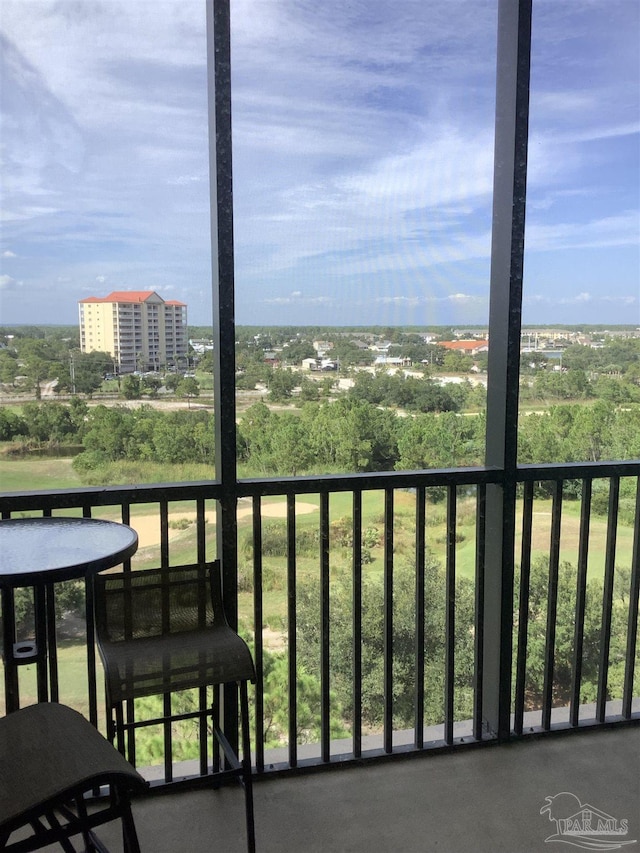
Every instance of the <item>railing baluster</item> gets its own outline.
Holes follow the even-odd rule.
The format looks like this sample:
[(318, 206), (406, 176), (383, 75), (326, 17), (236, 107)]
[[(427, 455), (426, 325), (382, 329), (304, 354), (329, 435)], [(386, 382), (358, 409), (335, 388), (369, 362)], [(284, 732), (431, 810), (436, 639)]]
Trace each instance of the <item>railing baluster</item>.
[(207, 561), (206, 546), (206, 514), (205, 499), (200, 496), (196, 501), (196, 535), (197, 563), (202, 564)]
[[(127, 754), (131, 763), (136, 764), (136, 755), (135, 732), (134, 728), (129, 728), (126, 733), (127, 739)], [(135, 708), (133, 699), (127, 699), (125, 705), (125, 712), (127, 724), (135, 721)], [(131, 505), (127, 502), (122, 505), (121, 512), (122, 522), (126, 524), (131, 524)], [(124, 572), (132, 572), (130, 557), (123, 565)], [(132, 625), (132, 617), (130, 612), (127, 612), (125, 616), (125, 623), (128, 627)], [(129, 601), (125, 598), (125, 608), (130, 611), (130, 605)]]
[(570, 722), (573, 727), (578, 726), (579, 720), (580, 694), (581, 685), (586, 597), (589, 541), (592, 488), (592, 480), (584, 480), (582, 486), (581, 510), (576, 595), (574, 643), (572, 685), (570, 708)]
[(640, 587), (640, 475), (636, 482), (636, 496), (633, 553), (631, 571), (627, 633), (626, 663), (623, 693), (622, 711), (624, 719), (629, 719), (631, 714), (635, 667), (635, 661), (637, 642), (638, 614)]
[(553, 698), (554, 668), (558, 582), (562, 509), (562, 498), (563, 484), (561, 480), (553, 483), (553, 494), (550, 547), (549, 576), (547, 604), (547, 614), (544, 679), (543, 690), (542, 727), (545, 731), (550, 729)]
[(521, 736), (523, 729), (524, 701), (527, 666), (527, 648), (528, 642), (529, 606), (531, 556), (533, 501), (534, 484), (528, 481), (524, 486), (521, 555), (520, 568), (520, 585), (518, 611), (518, 638), (516, 668), (516, 678), (514, 720), (514, 732)]
[(297, 767), (297, 640), (296, 636), (297, 624), (296, 612), (297, 604), (296, 571), (296, 530), (295, 495), (287, 495), (287, 560), (288, 630), (289, 678), (289, 730), (288, 734), (289, 762), (291, 767)]
[(330, 616), (329, 553), (329, 496), (327, 492), (322, 492), (320, 496), (320, 564), (321, 586), (321, 731), (321, 750), (322, 762), (330, 762)]
[(263, 607), (263, 569), (262, 536), (261, 501), (260, 496), (254, 496), (252, 504), (253, 556), (253, 584), (254, 630), (256, 681), (255, 691), (256, 697), (256, 766), (259, 772), (264, 771), (264, 660), (263, 627), (264, 616)]
[[(2, 620), (3, 651), (5, 660), (12, 652), (16, 632), (15, 613), (15, 603), (14, 590), (10, 588), (2, 588), (0, 592), (0, 597)], [(17, 667), (7, 666), (5, 662), (4, 667), (5, 701), (5, 713), (9, 713), (19, 708), (19, 681)]]
[(456, 593), (455, 589), (456, 577), (456, 486), (447, 486), (447, 523), (446, 572), (445, 627), (445, 695), (444, 699), (445, 721), (444, 741), (448, 744), (453, 744), (454, 710), (455, 656), (455, 613)]
[(484, 613), (485, 563), (486, 524), (486, 486), (480, 484), (477, 488), (476, 523), (476, 552), (475, 575), (475, 615), (474, 620), (475, 628), (474, 651), (474, 702), (473, 735), (476, 740), (481, 740), (483, 736), (482, 708), (483, 704), (482, 688), (483, 680)]
[(161, 568), (168, 568), (170, 564), (169, 557), (169, 525), (168, 500), (161, 500), (159, 505), (160, 519), (160, 546)]
[[(197, 688), (199, 717), (198, 715), (200, 775), (204, 776), (208, 774), (209, 754), (209, 749), (207, 725), (207, 707), (208, 703), (207, 696), (207, 689), (204, 685)], [(203, 497), (199, 497), (196, 501), (196, 544), (197, 562), (202, 568), (206, 562), (205, 509), (205, 501)], [(206, 612), (205, 602), (199, 602), (199, 618), (203, 618)]]
[(608, 676), (609, 656), (611, 632), (613, 592), (615, 568), (620, 478), (614, 475), (610, 481), (604, 581), (600, 647), (598, 689), (596, 703), (596, 720), (601, 723), (605, 722)]
[(362, 753), (362, 492), (353, 490), (353, 515), (352, 528), (353, 548), (352, 565), (353, 587), (353, 613), (352, 617), (353, 631), (353, 753), (355, 758), (360, 758)]
[(415, 600), (416, 604), (415, 615), (415, 719), (414, 745), (416, 749), (422, 749), (424, 744), (424, 690), (425, 668), (425, 572), (426, 556), (425, 531), (426, 497), (424, 486), (420, 486), (416, 489), (415, 532), (415, 550), (416, 554), (415, 569)]
[(393, 574), (393, 551), (394, 493), (393, 489), (385, 489), (384, 520), (384, 650), (384, 709), (383, 713), (384, 723), (383, 739), (385, 753), (391, 753), (393, 748)]
[(473, 735), (476, 740), (482, 740), (483, 733), (482, 716), (482, 694), (483, 666), (484, 658), (482, 652), (484, 645), (484, 586), (485, 580), (484, 565), (487, 525), (487, 488), (483, 484), (477, 487), (476, 504), (476, 555), (475, 578), (475, 607), (474, 620), (475, 628), (473, 676), (474, 684), (473, 713)]

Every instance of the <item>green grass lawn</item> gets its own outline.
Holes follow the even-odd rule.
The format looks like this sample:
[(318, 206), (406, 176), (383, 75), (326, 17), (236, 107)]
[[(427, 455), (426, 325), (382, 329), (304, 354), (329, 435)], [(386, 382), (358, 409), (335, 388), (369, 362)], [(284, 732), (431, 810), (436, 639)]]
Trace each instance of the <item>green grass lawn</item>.
[(0, 454), (0, 492), (73, 488), (82, 488), (82, 483), (72, 467), (72, 459), (68, 458), (59, 459), (53, 458), (30, 458), (10, 459)]
[[(76, 709), (88, 716), (89, 708), (87, 670), (87, 654), (84, 640), (58, 641), (59, 701)], [(37, 702), (36, 672), (35, 663), (19, 667), (19, 687), (21, 708)], [(103, 726), (105, 717), (104, 704), (104, 689), (101, 665), (98, 659), (98, 703), (99, 723)], [(0, 707), (4, 708), (4, 664), (0, 658)]]

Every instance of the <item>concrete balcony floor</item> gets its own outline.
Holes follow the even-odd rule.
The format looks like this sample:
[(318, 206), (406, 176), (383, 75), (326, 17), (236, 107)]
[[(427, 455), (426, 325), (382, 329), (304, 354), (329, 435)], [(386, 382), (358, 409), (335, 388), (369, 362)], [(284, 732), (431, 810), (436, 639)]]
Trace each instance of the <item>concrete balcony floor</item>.
[[(609, 837), (612, 846), (624, 842), (622, 849), (640, 850), (640, 726), (592, 730), (446, 754), (431, 754), (408, 759), (288, 777), (259, 780), (255, 786), (257, 853), (468, 853), (528, 853), (554, 849), (545, 840), (556, 833), (556, 823), (540, 811), (548, 797), (567, 791), (584, 804), (629, 824), (627, 834)], [(142, 853), (240, 853), (245, 850), (243, 793), (235, 784), (221, 789), (159, 794), (135, 801), (134, 810)], [(115, 823), (99, 831), (111, 850), (120, 850), (118, 827)]]

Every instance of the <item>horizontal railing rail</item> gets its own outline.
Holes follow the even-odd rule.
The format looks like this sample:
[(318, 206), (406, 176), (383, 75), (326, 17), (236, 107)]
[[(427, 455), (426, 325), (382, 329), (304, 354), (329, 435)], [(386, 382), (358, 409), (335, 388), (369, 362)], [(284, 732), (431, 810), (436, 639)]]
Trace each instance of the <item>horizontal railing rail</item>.
[[(258, 678), (252, 700), (255, 767), (259, 773), (271, 770), (273, 750), (286, 749), (285, 767), (328, 763), (471, 742), (491, 742), (495, 736), (483, 724), (485, 548), (487, 536), (486, 486), (504, 483), (502, 470), (479, 467), (313, 477), (244, 479), (236, 482), (238, 534), (237, 600), (240, 629), (252, 641)], [(553, 729), (630, 720), (638, 716), (638, 597), (640, 585), (640, 462), (613, 462), (522, 465), (518, 470), (513, 649), (512, 737)], [(5, 519), (21, 513), (103, 515), (140, 527), (140, 548), (124, 570), (189, 563), (217, 557), (216, 510), (225, 497), (216, 481), (5, 493), (0, 496), (0, 512)], [(100, 666), (94, 651), (91, 582), (84, 603), (84, 637), (52, 644), (49, 665), (50, 697), (77, 704), (97, 725), (104, 727)], [(180, 738), (167, 718), (161, 739), (170, 750), (162, 759), (165, 781), (175, 777), (173, 766), (185, 757)], [(30, 701), (32, 675), (26, 667), (19, 674), (25, 701)], [(82, 679), (78, 679), (78, 660), (66, 657), (83, 647)], [(205, 773), (207, 747), (203, 747), (195, 773)], [(148, 750), (137, 750), (139, 764), (151, 763)], [(28, 630), (24, 599), (16, 605)], [(136, 709), (131, 707), (132, 737), (136, 738)], [(198, 706), (211, 700), (204, 691), (195, 700)], [(614, 715), (610, 701), (620, 700)], [(442, 735), (433, 740), (434, 725)], [(172, 707), (165, 699), (163, 715)]]

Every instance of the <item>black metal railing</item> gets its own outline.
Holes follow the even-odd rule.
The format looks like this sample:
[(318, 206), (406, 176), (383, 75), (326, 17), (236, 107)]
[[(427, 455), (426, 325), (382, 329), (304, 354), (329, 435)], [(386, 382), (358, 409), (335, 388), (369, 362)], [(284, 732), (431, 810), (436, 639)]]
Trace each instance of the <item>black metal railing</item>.
[[(501, 486), (501, 472), (486, 468), (461, 469), (302, 478), (246, 480), (237, 482), (237, 559), (227, 591), (231, 613), (253, 643), (258, 679), (253, 697), (255, 766), (260, 771), (367, 758), (496, 739), (483, 714), (486, 679), (485, 558), (492, 534), (487, 525), (487, 486)], [(517, 472), (516, 535), (512, 647), (513, 672), (511, 737), (559, 728), (616, 723), (638, 717), (638, 594), (640, 583), (640, 466), (638, 462), (521, 466)], [(217, 483), (183, 483), (12, 494), (0, 496), (2, 518), (23, 514), (70, 514), (115, 518), (140, 529), (140, 548), (125, 569), (186, 564), (215, 558), (219, 550), (216, 521), (221, 495)], [(49, 668), (50, 696), (77, 705), (97, 724), (104, 727), (100, 664), (94, 650), (91, 583), (85, 601), (86, 639), (79, 641), (86, 661), (80, 680), (77, 662), (57, 653), (54, 637)], [(164, 757), (165, 769), (182, 759), (178, 739), (164, 734), (175, 755)], [(24, 703), (31, 701), (29, 671), (20, 672)], [(203, 691), (196, 701), (209, 701)]]

